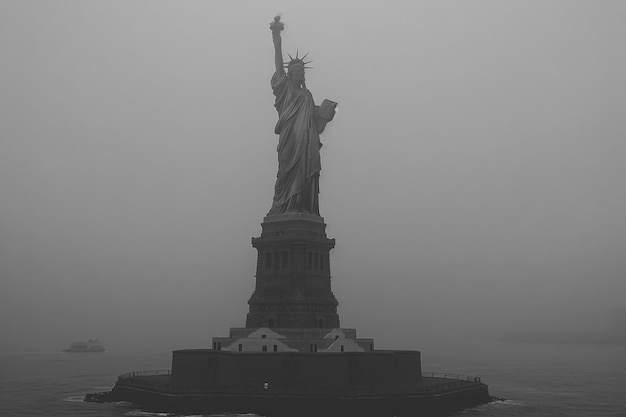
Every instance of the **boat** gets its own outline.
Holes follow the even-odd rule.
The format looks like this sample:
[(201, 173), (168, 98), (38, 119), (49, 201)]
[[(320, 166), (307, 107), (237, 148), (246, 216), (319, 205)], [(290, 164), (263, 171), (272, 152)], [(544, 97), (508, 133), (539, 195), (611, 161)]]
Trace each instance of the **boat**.
[(103, 352), (105, 351), (103, 344), (96, 339), (90, 339), (86, 342), (72, 342), (69, 348), (61, 350), (65, 352), (76, 353), (82, 353)]

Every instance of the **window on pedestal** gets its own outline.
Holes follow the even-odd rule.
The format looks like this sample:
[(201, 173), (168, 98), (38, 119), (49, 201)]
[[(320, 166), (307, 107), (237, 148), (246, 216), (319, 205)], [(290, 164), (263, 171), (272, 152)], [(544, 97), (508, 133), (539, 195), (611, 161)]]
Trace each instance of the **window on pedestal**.
[(267, 252), (266, 255), (265, 266), (268, 270), (269, 269), (272, 267), (272, 254), (271, 252)]
[(328, 270), (328, 254), (323, 252), (307, 251), (307, 262), (306, 264), (307, 270), (315, 270), (324, 271)]
[(288, 266), (288, 253), (287, 251), (283, 251), (282, 254), (282, 268), (287, 268)]
[(275, 252), (274, 255), (274, 268), (280, 268), (280, 252)]

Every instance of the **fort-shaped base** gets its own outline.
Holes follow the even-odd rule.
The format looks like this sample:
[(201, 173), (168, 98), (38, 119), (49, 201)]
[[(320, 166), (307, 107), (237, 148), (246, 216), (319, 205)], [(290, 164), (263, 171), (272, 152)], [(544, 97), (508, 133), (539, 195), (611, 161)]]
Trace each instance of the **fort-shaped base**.
[(87, 400), (96, 402), (127, 401), (153, 411), (195, 414), (236, 413), (253, 413), (266, 416), (373, 416), (377, 417), (426, 415), (470, 407), (491, 401), (486, 386), (476, 378), (448, 378), (422, 377), (420, 369), (420, 353), (415, 351), (388, 351), (337, 353), (304, 353), (300, 352), (252, 353), (197, 349), (174, 351), (171, 373), (155, 372), (133, 373), (120, 376), (111, 392), (87, 395)]

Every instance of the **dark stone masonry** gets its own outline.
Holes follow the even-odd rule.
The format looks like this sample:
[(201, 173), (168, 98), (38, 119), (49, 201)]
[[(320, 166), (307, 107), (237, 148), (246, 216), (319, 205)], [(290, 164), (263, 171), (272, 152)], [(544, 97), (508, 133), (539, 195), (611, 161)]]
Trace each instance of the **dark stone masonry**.
[(252, 239), (252, 245), (258, 250), (255, 290), (248, 303), (250, 307), (246, 322), (246, 327), (293, 328), (313, 328), (330, 329), (340, 327), (337, 311), (338, 303), (331, 289), (330, 258), (329, 252), (335, 245), (335, 240), (327, 237), (325, 231), (326, 225), (321, 217), (302, 213), (267, 216), (261, 225), (262, 232), (260, 237)]

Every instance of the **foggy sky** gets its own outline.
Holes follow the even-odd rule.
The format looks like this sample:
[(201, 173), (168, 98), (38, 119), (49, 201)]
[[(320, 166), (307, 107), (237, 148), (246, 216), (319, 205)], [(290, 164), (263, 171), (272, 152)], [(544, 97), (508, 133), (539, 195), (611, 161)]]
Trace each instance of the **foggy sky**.
[(275, 114), (269, 80), (273, 72), (273, 48), (268, 24), (276, 12), (284, 14), (283, 52), (308, 52), (314, 68), (307, 72), (307, 85), (318, 104), (326, 97), (339, 103), (338, 114), (323, 134), (320, 210), (337, 245), (331, 253), (332, 283), (343, 327), (356, 328), (360, 337), (375, 337), (378, 347), (418, 349), (426, 339), (465, 336), (502, 338), (547, 335), (606, 339), (626, 325), (626, 157), (626, 52), (626, 6), (621, 1), (430, 1), (426, 2), (148, 1), (1, 1), (0, 11), (0, 350), (57, 350), (74, 340), (100, 337), (110, 349), (208, 347), (212, 336), (226, 336), (230, 327), (243, 326), (254, 283), (256, 251), (249, 243), (270, 207), (277, 168)]

